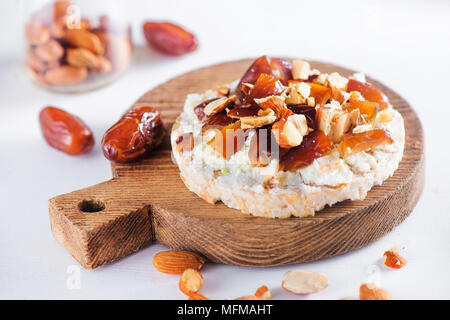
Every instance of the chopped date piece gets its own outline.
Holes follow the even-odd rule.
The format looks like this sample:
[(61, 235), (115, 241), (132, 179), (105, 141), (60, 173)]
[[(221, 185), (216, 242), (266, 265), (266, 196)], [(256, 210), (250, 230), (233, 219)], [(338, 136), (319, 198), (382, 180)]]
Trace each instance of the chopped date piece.
[(194, 112), (200, 122), (204, 122), (206, 121), (208, 117), (204, 112), (204, 108), (211, 102), (220, 98), (212, 98), (214, 99), (210, 99), (203, 102), (194, 107)]
[(372, 130), (358, 133), (351, 133), (345, 134), (342, 138), (342, 142), (339, 147), (341, 154), (346, 155), (363, 151), (380, 145), (387, 144), (391, 144), (394, 142), (389, 133), (381, 129), (376, 129)]
[(272, 75), (276, 77), (286, 86), (288, 81), (292, 79), (291, 69), (292, 71), (292, 64), (286, 60), (273, 58), (269, 58), (266, 56), (262, 56), (254, 61), (252, 65), (247, 70), (242, 77), (237, 87), (238, 88), (237, 92), (238, 98), (242, 100), (242, 93), (241, 88), (243, 83), (248, 83), (252, 84), (256, 82), (260, 75), (263, 74)]
[(165, 53), (172, 55), (183, 55), (196, 49), (198, 45), (197, 39), (194, 35), (183, 28), (173, 23), (167, 22), (145, 22), (143, 26), (144, 35), (148, 43), (157, 49)]
[(369, 121), (375, 117), (379, 109), (379, 107), (378, 103), (367, 101), (362, 100), (350, 99), (349, 102), (344, 104), (343, 106), (343, 110), (351, 112), (352, 110), (359, 109), (361, 115), (363, 116), (365, 121)]
[(258, 111), (262, 109), (258, 106), (254, 105), (236, 105), (235, 107), (228, 111), (227, 116), (233, 118), (238, 118), (252, 116), (256, 116), (258, 115)]
[(250, 93), (249, 97), (249, 102), (251, 102), (255, 99), (263, 98), (268, 96), (281, 94), (285, 88), (282, 84), (280, 80), (276, 77), (272, 75), (265, 74), (261, 74), (258, 78), (253, 88)]
[(280, 162), (280, 170), (285, 171), (294, 171), (310, 165), (314, 160), (323, 156), (330, 152), (334, 147), (331, 141), (323, 132), (319, 131), (315, 131), (305, 137), (300, 145), (289, 150), (282, 158)]
[(287, 60), (275, 58), (271, 58), (270, 60), (270, 64), (272, 71), (272, 75), (273, 75), (279, 78), (281, 82), (285, 85), (287, 85), (288, 81), (292, 79), (292, 66), (291, 62), (287, 61)]
[(382, 92), (371, 85), (367, 83), (360, 82), (353, 79), (349, 79), (347, 87), (347, 92), (356, 91), (360, 92), (363, 97), (367, 100), (379, 104), (379, 109), (380, 111), (388, 108), (388, 98)]
[(106, 132), (102, 140), (102, 148), (104, 156), (109, 160), (121, 163), (131, 162), (136, 160), (161, 144), (167, 132), (160, 115), (159, 111), (154, 108), (145, 106), (141, 106), (133, 108), (123, 115), (121, 119)]
[(227, 160), (229, 160), (233, 154), (241, 150), (244, 144), (247, 137), (246, 131), (240, 128), (240, 120), (225, 127), (216, 134), (208, 143), (217, 153)]
[(189, 133), (185, 133), (179, 136), (176, 141), (176, 148), (178, 152), (183, 152), (192, 150), (194, 146), (194, 141), (192, 132), (187, 132)]
[(260, 167), (267, 166), (270, 162), (271, 158), (273, 158), (275, 154), (277, 154), (278, 145), (276, 143), (275, 137), (273, 134), (270, 126), (266, 126), (256, 129), (255, 134), (251, 137), (248, 155), (252, 166)]
[(204, 123), (202, 127), (202, 133), (206, 132), (207, 130), (214, 129), (218, 129), (220, 130), (233, 122), (233, 119), (229, 117), (228, 116), (225, 110), (222, 111), (208, 118)]
[(327, 87), (318, 84), (312, 83), (308, 83), (308, 84), (311, 88), (310, 93), (310, 97), (314, 97), (315, 101), (315, 103), (322, 106), (326, 104), (330, 98), (331, 96), (331, 89)]
[(311, 128), (315, 128), (316, 109), (305, 104), (299, 104), (295, 105), (291, 105), (287, 107), (294, 113), (297, 114), (302, 114), (306, 117), (308, 125)]
[(94, 140), (92, 132), (84, 123), (81, 119), (61, 109), (55, 107), (47, 106), (39, 113), (39, 120), (42, 133), (47, 143), (54, 148), (71, 155), (78, 155), (89, 152), (92, 148), (94, 144)]

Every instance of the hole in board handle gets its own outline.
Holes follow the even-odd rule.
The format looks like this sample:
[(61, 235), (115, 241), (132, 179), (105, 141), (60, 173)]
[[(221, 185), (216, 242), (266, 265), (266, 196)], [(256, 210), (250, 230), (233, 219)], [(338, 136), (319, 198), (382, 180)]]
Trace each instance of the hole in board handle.
[(94, 200), (84, 200), (80, 202), (78, 206), (79, 206), (80, 211), (85, 212), (93, 213), (94, 212), (99, 212), (105, 209), (105, 205), (102, 201)]

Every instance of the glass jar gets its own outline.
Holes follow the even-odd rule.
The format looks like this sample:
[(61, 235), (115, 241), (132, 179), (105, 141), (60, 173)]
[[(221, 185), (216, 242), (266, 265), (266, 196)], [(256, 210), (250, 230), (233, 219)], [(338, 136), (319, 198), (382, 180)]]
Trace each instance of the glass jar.
[(122, 18), (121, 2), (108, 0), (38, 1), (25, 1), (24, 14), (24, 33), (26, 41), (25, 58), (26, 69), (33, 81), (44, 88), (60, 92), (80, 92), (94, 89), (106, 85), (120, 76), (126, 69), (132, 57), (131, 27), (129, 23)]

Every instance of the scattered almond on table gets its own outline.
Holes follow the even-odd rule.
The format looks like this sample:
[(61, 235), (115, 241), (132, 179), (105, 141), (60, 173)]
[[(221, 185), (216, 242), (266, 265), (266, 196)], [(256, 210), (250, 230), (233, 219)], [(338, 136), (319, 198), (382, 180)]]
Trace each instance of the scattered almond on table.
[(392, 296), (388, 291), (384, 289), (379, 287), (372, 283), (365, 283), (360, 286), (360, 300), (393, 300)]
[(203, 277), (198, 270), (189, 268), (185, 269), (180, 278), (179, 283), (179, 288), (181, 292), (190, 297), (190, 296), (199, 291), (202, 286), (203, 282)]
[(205, 262), (204, 258), (198, 254), (193, 252), (178, 250), (172, 250), (168, 251), (163, 251), (156, 254), (153, 259), (153, 264), (157, 270), (164, 273), (175, 274), (181, 274), (187, 269), (191, 269), (198, 270), (202, 267)]
[(384, 265), (392, 269), (398, 269), (402, 268), (407, 264), (407, 260), (399, 254), (398, 249), (395, 248), (392, 250), (385, 251), (383, 255)]
[(293, 293), (298, 294), (311, 294), (319, 291), (325, 289), (328, 285), (328, 278), (325, 274), (321, 273), (304, 271), (305, 270), (296, 270), (287, 272), (283, 277), (282, 282), (282, 287), (286, 290)]

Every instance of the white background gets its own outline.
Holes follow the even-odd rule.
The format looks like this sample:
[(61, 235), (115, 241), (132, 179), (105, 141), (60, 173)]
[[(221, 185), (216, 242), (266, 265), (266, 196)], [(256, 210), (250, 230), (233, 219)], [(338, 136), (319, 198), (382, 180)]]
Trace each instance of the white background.
[[(450, 181), (449, 148), (450, 124), (450, 1), (234, 1), (123, 1), (123, 14), (132, 17), (136, 50), (133, 65), (123, 77), (109, 86), (93, 92), (71, 95), (50, 93), (32, 85), (25, 76), (19, 60), (23, 47), (20, 31), (20, 13), (16, 1), (0, 1), (0, 298), (62, 298), (186, 299), (177, 289), (178, 277), (159, 273), (152, 266), (152, 256), (165, 247), (153, 245), (120, 261), (91, 271), (81, 270), (81, 289), (67, 289), (68, 267), (77, 263), (53, 238), (49, 225), (47, 199), (53, 196), (89, 186), (111, 178), (109, 163), (101, 154), (99, 142), (104, 132), (126, 108), (148, 90), (170, 78), (201, 66), (228, 60), (261, 55), (296, 56), (331, 62), (367, 73), (394, 89), (410, 102), (421, 118), (425, 133), (426, 163), (426, 185), (421, 199), (410, 217), (390, 234), (362, 249), (331, 259), (300, 265), (260, 269), (208, 264), (203, 269), (205, 280), (201, 292), (210, 298), (232, 298), (253, 293), (258, 286), (265, 284), (271, 288), (275, 299), (338, 299), (344, 297), (357, 298), (359, 285), (371, 278), (367, 270), (378, 266), (380, 283), (398, 299), (450, 299)], [(90, 154), (78, 157), (68, 156), (47, 146), (40, 133), (37, 118), (39, 110), (49, 104), (59, 106), (81, 117), (94, 130), (96, 145)], [(180, 58), (167, 57), (148, 49), (143, 43), (141, 24), (146, 19), (166, 19), (178, 22), (196, 33), (200, 43), (198, 51)], [(294, 268), (322, 272), (328, 275), (330, 284), (326, 290), (310, 296), (296, 296), (283, 291), (280, 286), (283, 273)], [(397, 244), (409, 262), (403, 270), (387, 270), (381, 263), (382, 252)]]

